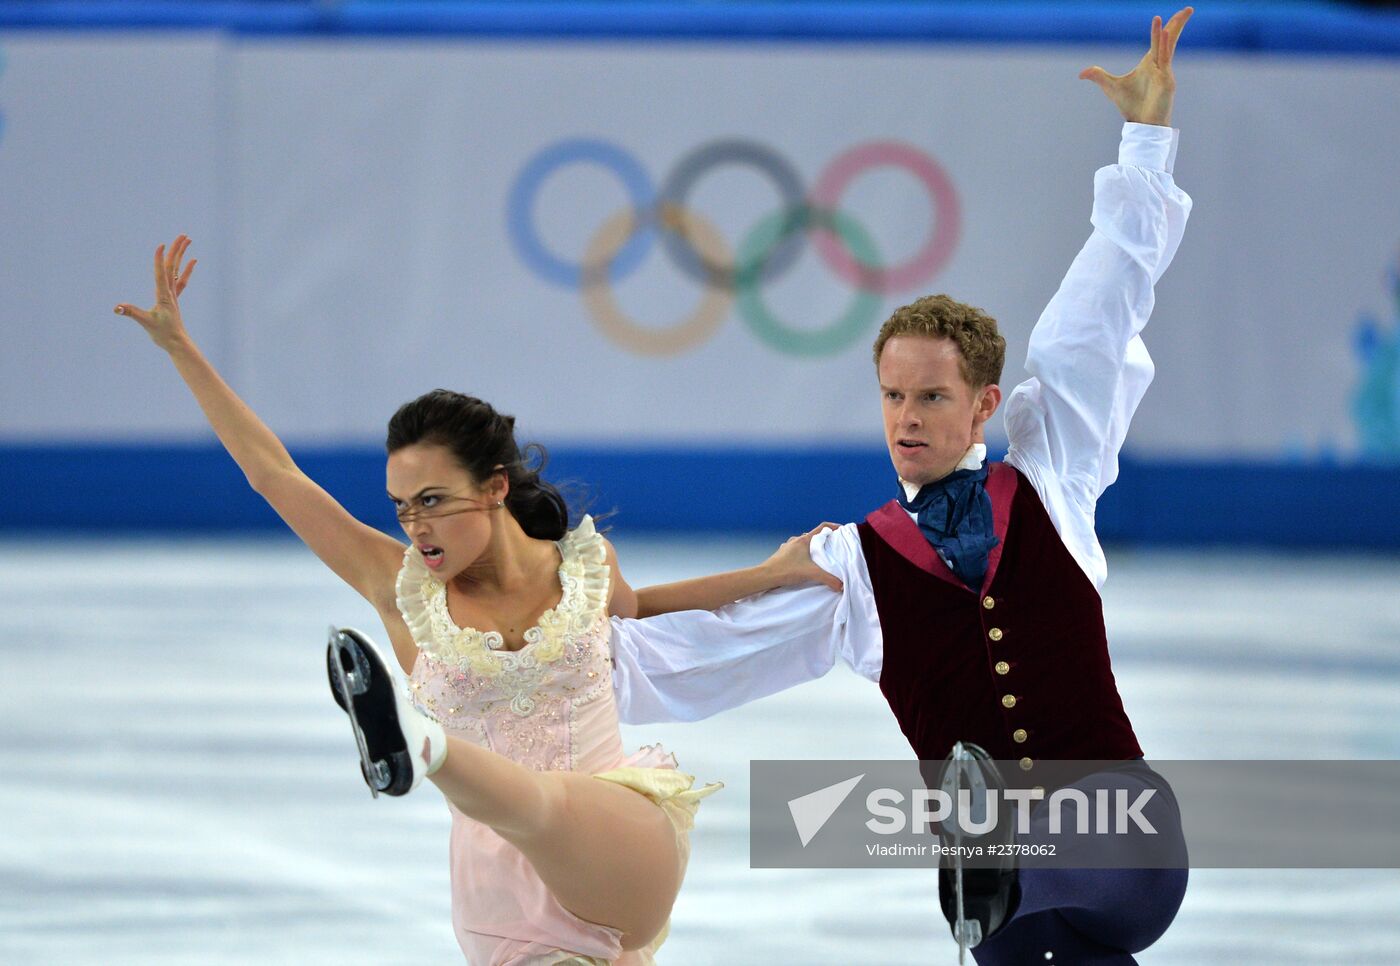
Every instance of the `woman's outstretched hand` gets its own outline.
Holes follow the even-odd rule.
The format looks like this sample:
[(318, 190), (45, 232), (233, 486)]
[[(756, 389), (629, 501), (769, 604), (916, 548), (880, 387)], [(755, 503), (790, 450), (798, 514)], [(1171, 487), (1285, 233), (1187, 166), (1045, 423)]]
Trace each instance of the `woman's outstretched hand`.
[(155, 274), (156, 304), (147, 311), (126, 303), (117, 305), (114, 313), (135, 319), (159, 347), (168, 349), (186, 334), (177, 300), (188, 283), (196, 263), (193, 259), (181, 270), (181, 264), (191, 239), (182, 234), (171, 245), (168, 252), (163, 244), (155, 250)]
[(819, 566), (811, 559), (809, 546), (812, 537), (823, 530), (838, 529), (838, 524), (826, 522), (805, 533), (789, 538), (760, 566), (771, 574), (774, 586), (789, 586), (807, 583), (821, 583), (836, 591), (842, 590), (842, 581)]
[(1135, 68), (1127, 75), (1111, 75), (1099, 66), (1087, 67), (1078, 77), (1095, 82), (1115, 104), (1127, 121), (1169, 127), (1175, 88), (1172, 61), (1177, 42), (1184, 28), (1194, 11), (1191, 6), (1178, 11), (1164, 26), (1160, 17), (1153, 17), (1150, 49)]

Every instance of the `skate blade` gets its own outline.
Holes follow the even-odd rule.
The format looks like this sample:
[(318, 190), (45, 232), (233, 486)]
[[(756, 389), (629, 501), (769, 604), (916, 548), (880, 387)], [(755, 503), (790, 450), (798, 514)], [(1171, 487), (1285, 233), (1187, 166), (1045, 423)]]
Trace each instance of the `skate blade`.
[[(980, 796), (985, 810), (986, 784), (975, 757), (963, 746), (962, 742), (956, 742), (951, 755), (952, 763), (943, 784), (943, 790), (950, 795), (954, 802), (958, 801), (957, 791), (965, 786), (971, 792), (969, 804), (974, 807)], [(982, 937), (981, 923), (975, 920), (969, 920), (965, 917), (963, 862), (961, 850), (954, 853), (954, 866), (956, 921), (954, 931), (959, 947), (959, 966), (964, 966), (967, 950), (980, 944)], [(961, 825), (955, 819), (954, 830), (954, 847), (961, 846), (962, 833)]]
[(336, 664), (349, 687), (349, 693), (356, 695), (364, 694), (369, 689), (370, 665), (360, 646), (352, 636), (332, 626), (329, 632), (328, 645), (339, 654), (348, 655), (352, 668), (345, 670), (343, 663)]
[[(380, 791), (387, 788), (391, 782), (390, 770), (386, 762), (371, 760), (365, 738), (354, 709), (353, 696), (365, 693), (369, 687), (369, 664), (357, 642), (332, 627), (328, 648), (332, 659), (328, 662), (334, 685), (341, 697), (347, 710), (361, 761), (362, 773), (373, 797), (377, 799)], [(342, 653), (347, 656), (352, 667), (348, 672), (341, 657)]]

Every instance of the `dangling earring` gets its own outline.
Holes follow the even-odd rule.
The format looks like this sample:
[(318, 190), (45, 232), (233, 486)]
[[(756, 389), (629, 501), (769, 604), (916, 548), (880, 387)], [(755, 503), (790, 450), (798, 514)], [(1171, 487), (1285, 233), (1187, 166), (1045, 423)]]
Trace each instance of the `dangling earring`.
[[(506, 475), (507, 482), (509, 480), (509, 475), (505, 472), (506, 470), (504, 464), (498, 464), (492, 468), (492, 474), (500, 472)], [(498, 500), (495, 504), (495, 508), (500, 510), (504, 505), (504, 500)]]

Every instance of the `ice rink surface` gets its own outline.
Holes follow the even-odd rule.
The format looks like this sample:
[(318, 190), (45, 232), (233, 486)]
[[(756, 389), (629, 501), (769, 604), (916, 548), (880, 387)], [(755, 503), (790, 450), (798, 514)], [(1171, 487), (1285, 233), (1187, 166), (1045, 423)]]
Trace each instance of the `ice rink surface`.
[[(328, 623), (353, 624), (383, 637), (372, 610), (292, 540), (57, 540), (0, 542), (0, 906), (0, 964), (460, 963), (449, 923), (446, 807), (431, 785), (404, 799), (372, 799), (360, 777), (350, 729), (326, 690), (323, 641)], [(1206, 552), (1140, 553), (1110, 548), (1106, 608), (1116, 676), (1140, 741), (1151, 758), (1400, 758), (1400, 558), (1376, 556), (1293, 556)], [(702, 781), (721, 780), (728, 787), (702, 804), (690, 868), (659, 963), (669, 964), (923, 966), (956, 962), (931, 872), (898, 870), (753, 870), (748, 867), (748, 762), (766, 758), (907, 758), (909, 749), (876, 687), (839, 668), (824, 679), (700, 723), (624, 729), (627, 747), (660, 740)], [(1139, 960), (1157, 966), (1400, 963), (1400, 871), (1196, 871), (1175, 927)], [(614, 533), (625, 572), (635, 586), (757, 562), (777, 540), (637, 539)]]

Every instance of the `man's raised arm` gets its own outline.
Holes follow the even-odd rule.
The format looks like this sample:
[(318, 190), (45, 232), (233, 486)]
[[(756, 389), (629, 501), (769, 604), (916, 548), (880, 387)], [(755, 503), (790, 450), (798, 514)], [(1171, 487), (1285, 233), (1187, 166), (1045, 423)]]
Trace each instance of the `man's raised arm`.
[(1078, 76), (1096, 83), (1115, 104), (1127, 122), (1164, 126), (1170, 126), (1175, 90), (1175, 84), (1172, 63), (1177, 43), (1186, 24), (1195, 11), (1191, 6), (1179, 11), (1164, 25), (1160, 17), (1155, 17), (1152, 24), (1150, 49), (1128, 75), (1112, 75), (1099, 66), (1088, 67)]
[(1188, 6), (1165, 23), (1154, 17), (1150, 50), (1129, 74), (1118, 76), (1092, 66), (1079, 75), (1098, 84), (1126, 118), (1117, 162), (1096, 172), (1091, 235), (1032, 332), (1027, 359), (1028, 379), (1009, 394), (1005, 416), (1010, 445), (1007, 459), (1031, 479), (1068, 548), (1098, 587), (1107, 573), (1093, 527), (1095, 501), (1118, 475), (1118, 457), (1129, 423), (1153, 376), (1152, 363), (1140, 335), (1155, 305), (1153, 287), (1173, 258), (1191, 208), (1191, 199), (1176, 186), (1171, 174), (1176, 152), (1176, 132), (1169, 127), (1175, 90), (1172, 62), (1177, 40), (1193, 11)]

